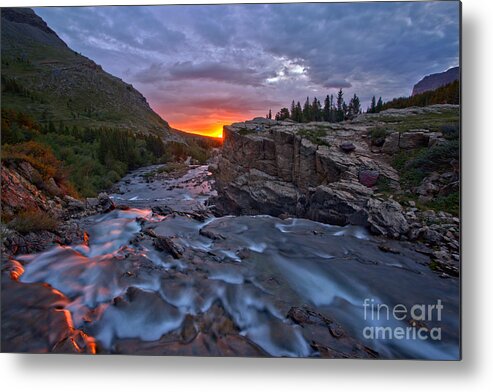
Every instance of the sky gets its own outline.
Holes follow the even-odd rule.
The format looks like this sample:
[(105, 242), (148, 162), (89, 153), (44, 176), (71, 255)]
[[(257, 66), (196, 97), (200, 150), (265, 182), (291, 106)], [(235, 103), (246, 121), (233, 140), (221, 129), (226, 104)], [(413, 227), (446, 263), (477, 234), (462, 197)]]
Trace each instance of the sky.
[(237, 5), (67, 7), (35, 8), (35, 12), (43, 18), (72, 49), (92, 59), (110, 73), (130, 83), (144, 95), (153, 109), (175, 129), (219, 137), (223, 125), (265, 115), (271, 108), (273, 115), (283, 107), (290, 107), (292, 100), (303, 102), (315, 96), (323, 102), (327, 94), (335, 94), (342, 87), (346, 101), (356, 92), (366, 109), (372, 96), (382, 97), (384, 101), (397, 97), (410, 95), (413, 85), (425, 75), (444, 71), (459, 64), (459, 3), (454, 1), (427, 2), (290, 4), (257, 4)]

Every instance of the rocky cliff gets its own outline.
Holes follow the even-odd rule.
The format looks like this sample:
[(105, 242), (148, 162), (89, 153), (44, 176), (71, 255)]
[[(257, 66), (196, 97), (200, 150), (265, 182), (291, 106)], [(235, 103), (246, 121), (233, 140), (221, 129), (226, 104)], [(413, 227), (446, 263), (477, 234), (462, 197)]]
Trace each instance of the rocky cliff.
[(42, 124), (49, 121), (63, 122), (67, 126), (94, 127), (116, 127), (146, 133), (153, 133), (166, 138), (177, 137), (170, 129), (169, 125), (152, 110), (143, 95), (130, 85), (106, 72), (95, 62), (70, 49), (46, 23), (29, 8), (2, 8), (1, 13), (2, 104), (2, 108), (27, 112)]
[(101, 193), (97, 198), (77, 199), (71, 196), (71, 190), (67, 188), (65, 182), (51, 177), (46, 182), (42, 178), (42, 174), (27, 161), (14, 161), (6, 163), (2, 161), (1, 172), (1, 207), (2, 223), (0, 223), (0, 231), (2, 239), (0, 246), (2, 257), (18, 253), (29, 253), (41, 250), (53, 243), (69, 243), (75, 238), (82, 238), (83, 234), (72, 220), (75, 218), (108, 211), (114, 208), (113, 202), (105, 193)]
[(432, 91), (440, 87), (444, 86), (453, 82), (460, 79), (460, 67), (455, 67), (443, 72), (429, 75), (425, 77), (420, 81), (413, 86), (412, 96), (423, 93), (427, 91)]
[[(438, 105), (433, 107), (392, 110), (375, 115), (362, 115), (353, 121), (339, 124), (323, 123), (300, 124), (291, 122), (280, 122), (260, 118), (224, 127), (224, 142), (219, 162), (210, 168), (215, 175), (218, 196), (215, 202), (218, 214), (267, 214), (281, 217), (296, 216), (337, 225), (355, 224), (369, 227), (372, 232), (393, 238), (411, 239), (437, 234), (433, 240), (439, 242), (448, 230), (439, 224), (454, 225), (459, 221), (450, 214), (442, 212), (438, 224), (433, 227), (433, 234), (428, 233), (429, 227), (421, 222), (431, 213), (418, 210), (414, 201), (401, 205), (394, 196), (403, 194), (400, 172), (392, 163), (397, 156), (411, 156), (418, 151), (424, 151), (447, 142), (442, 132), (437, 131), (437, 121), (449, 121), (452, 115), (458, 115), (458, 108), (450, 105)], [(420, 119), (429, 124), (428, 129), (412, 127), (421, 126)], [(403, 128), (406, 123), (411, 129)]]

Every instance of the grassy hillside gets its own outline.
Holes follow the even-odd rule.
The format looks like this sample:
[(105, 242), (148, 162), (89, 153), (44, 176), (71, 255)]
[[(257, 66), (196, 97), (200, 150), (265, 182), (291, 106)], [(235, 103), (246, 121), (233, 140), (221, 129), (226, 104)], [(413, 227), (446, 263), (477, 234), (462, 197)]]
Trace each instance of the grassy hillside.
[(1, 28), (2, 108), (28, 113), (42, 125), (52, 121), (61, 122), (70, 127), (74, 126), (95, 128), (104, 127), (116, 127), (143, 133), (151, 133), (168, 138), (172, 135), (168, 124), (152, 111), (144, 97), (130, 85), (104, 71), (101, 67), (89, 59), (73, 51), (30, 9), (14, 8), (2, 9)]
[[(26, 162), (41, 173), (38, 185), (41, 189), (54, 181), (59, 185), (60, 180), (74, 194), (82, 196), (93, 196), (109, 187), (129, 170), (146, 165), (186, 159), (189, 155), (196, 161), (203, 163), (208, 159), (214, 142), (196, 137), (188, 137), (174, 130), (151, 109), (143, 96), (130, 85), (104, 71), (93, 61), (71, 50), (44, 21), (30, 9), (16, 8), (2, 8), (1, 13), (1, 48), (2, 164), (13, 169), (21, 162)], [(44, 162), (46, 156), (54, 157), (48, 162)]]

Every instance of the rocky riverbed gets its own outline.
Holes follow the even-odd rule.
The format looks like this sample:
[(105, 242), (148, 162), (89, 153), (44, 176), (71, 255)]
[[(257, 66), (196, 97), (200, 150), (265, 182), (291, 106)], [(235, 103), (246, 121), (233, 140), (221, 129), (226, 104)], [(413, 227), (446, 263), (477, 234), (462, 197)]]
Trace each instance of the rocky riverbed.
[[(343, 227), (299, 218), (285, 218), (266, 215), (236, 216), (213, 216), (209, 200), (216, 195), (207, 166), (191, 166), (177, 176), (161, 171), (159, 167), (144, 168), (123, 178), (110, 196), (117, 208), (107, 212), (80, 218), (75, 222), (81, 235), (68, 244), (54, 245), (39, 253), (13, 255), (2, 265), (2, 351), (142, 354), (163, 355), (324, 357), (331, 358), (414, 358), (453, 359), (459, 356), (459, 280), (430, 270), (427, 246), (373, 236), (365, 227), (348, 225)], [(440, 319), (413, 320), (409, 314), (401, 319), (370, 316), (368, 303), (411, 308), (414, 304), (431, 305), (438, 302), (443, 306)], [(368, 332), (378, 327), (423, 332), (426, 336), (440, 328), (440, 339), (392, 336), (369, 338)]]

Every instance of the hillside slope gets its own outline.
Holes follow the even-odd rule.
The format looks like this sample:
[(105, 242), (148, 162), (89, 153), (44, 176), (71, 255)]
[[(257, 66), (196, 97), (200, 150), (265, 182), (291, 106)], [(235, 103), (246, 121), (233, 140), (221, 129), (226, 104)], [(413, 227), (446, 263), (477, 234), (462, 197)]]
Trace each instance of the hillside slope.
[(428, 91), (432, 91), (460, 79), (460, 67), (454, 67), (444, 72), (434, 74), (426, 76), (413, 87), (412, 96), (418, 95)]
[(28, 113), (42, 124), (52, 121), (58, 124), (61, 120), (65, 126), (92, 127), (116, 127), (146, 134), (151, 133), (165, 138), (176, 137), (167, 123), (152, 110), (143, 95), (130, 85), (106, 72), (93, 61), (71, 50), (44, 21), (29, 8), (3, 8), (1, 13), (2, 105), (2, 109), (12, 109)]

